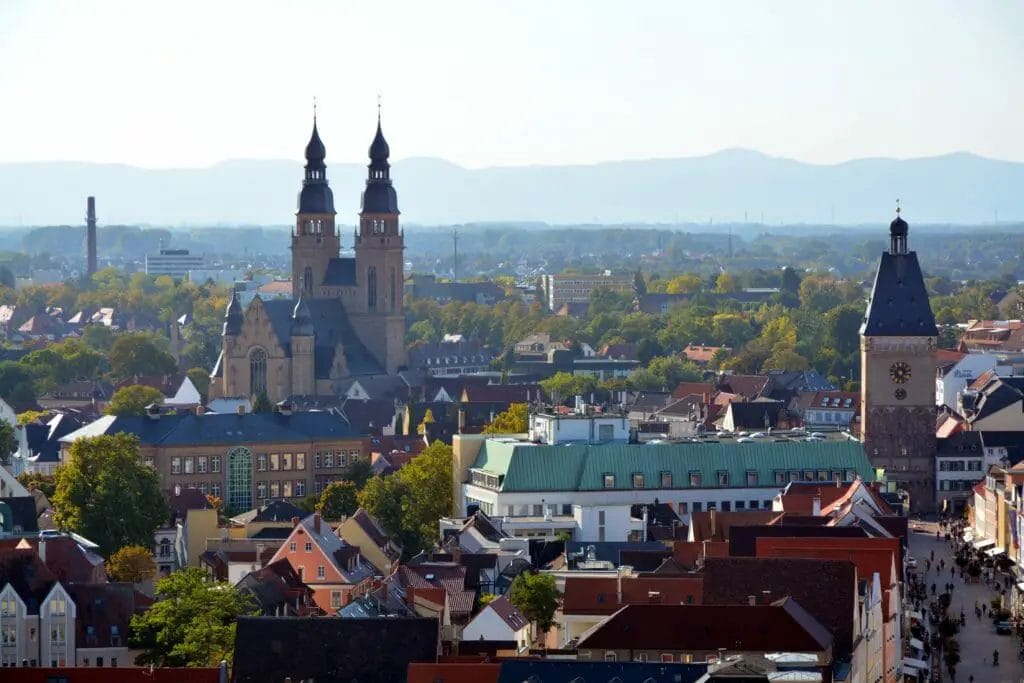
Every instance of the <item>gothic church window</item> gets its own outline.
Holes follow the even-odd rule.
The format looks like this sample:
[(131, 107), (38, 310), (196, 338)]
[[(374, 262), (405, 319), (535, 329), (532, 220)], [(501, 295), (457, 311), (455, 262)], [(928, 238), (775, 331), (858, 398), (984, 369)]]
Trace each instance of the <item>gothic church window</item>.
[(309, 266), (304, 268), (302, 283), (303, 294), (311, 297), (313, 288), (313, 276), (311, 267)]
[(250, 353), (250, 381), (251, 395), (257, 396), (262, 393), (266, 392), (267, 386), (266, 380), (267, 364), (267, 356), (264, 350), (257, 348)]
[(377, 283), (376, 268), (372, 266), (368, 268), (367, 283), (367, 306), (370, 311), (376, 310), (377, 304)]

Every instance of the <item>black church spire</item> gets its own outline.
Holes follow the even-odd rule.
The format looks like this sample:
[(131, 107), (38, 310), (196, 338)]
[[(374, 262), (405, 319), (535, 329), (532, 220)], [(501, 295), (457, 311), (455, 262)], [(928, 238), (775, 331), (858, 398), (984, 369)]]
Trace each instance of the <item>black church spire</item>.
[(326, 150), (318, 132), (315, 109), (312, 134), (305, 150), (306, 165), (302, 189), (299, 194), (298, 213), (335, 213), (333, 201), (333, 194), (328, 184), (326, 176)]
[(378, 123), (375, 136), (368, 151), (370, 162), (368, 169), (368, 177), (362, 200), (362, 213), (383, 213), (398, 214), (397, 195), (390, 178), (390, 166), (389, 162), (390, 150), (382, 131), (380, 113), (378, 109)]

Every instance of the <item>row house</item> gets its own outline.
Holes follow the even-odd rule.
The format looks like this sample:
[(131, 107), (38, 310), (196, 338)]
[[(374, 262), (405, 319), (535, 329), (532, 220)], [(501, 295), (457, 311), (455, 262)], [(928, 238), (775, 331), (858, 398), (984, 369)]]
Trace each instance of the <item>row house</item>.
[(342, 540), (317, 512), (302, 519), (294, 518), (292, 532), (272, 557), (270, 563), (285, 560), (290, 564), (300, 578), (313, 592), (313, 600), (324, 613), (332, 616), (352, 600), (364, 594), (371, 586), (375, 570), (364, 558), (359, 547), (351, 545)]

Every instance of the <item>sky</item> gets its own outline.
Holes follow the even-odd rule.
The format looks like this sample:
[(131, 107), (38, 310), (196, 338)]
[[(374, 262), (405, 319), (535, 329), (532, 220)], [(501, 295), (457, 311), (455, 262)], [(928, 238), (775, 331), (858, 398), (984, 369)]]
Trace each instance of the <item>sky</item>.
[(295, 1), (66, 2), (1, 0), (0, 16), (0, 162), (91, 161), (159, 168), (208, 166), (227, 159), (299, 159), (308, 136), (315, 96), (321, 131), (331, 162), (361, 161), (373, 134), (378, 97), (393, 158), (438, 157), (469, 168), (537, 164), (586, 164), (609, 160), (694, 156), (739, 147), (817, 164), (874, 156), (905, 158), (965, 151), (1000, 159), (1024, 161), (1024, 3), (1011, 1), (703, 1), (411, 2)]

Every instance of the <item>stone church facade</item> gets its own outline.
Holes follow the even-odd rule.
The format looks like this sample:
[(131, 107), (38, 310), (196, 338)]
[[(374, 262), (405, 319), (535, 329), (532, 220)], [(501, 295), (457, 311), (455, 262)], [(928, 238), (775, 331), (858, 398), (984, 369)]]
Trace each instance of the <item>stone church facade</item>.
[(313, 132), (305, 151), (305, 170), (291, 242), (293, 300), (262, 300), (257, 296), (244, 311), (235, 295), (228, 305), (223, 329), (221, 353), (212, 374), (210, 397), (254, 397), (264, 393), (274, 403), (293, 396), (333, 395), (340, 380), (356, 376), (393, 374), (406, 365), (403, 289), (404, 235), (400, 227), (397, 194), (390, 178), (389, 149), (378, 118), (377, 130), (369, 151), (370, 161), (358, 224), (353, 237), (354, 258), (340, 256), (341, 236), (336, 227), (333, 195), (326, 177), (325, 150), (314, 119)]
[(921, 269), (915, 252), (908, 250), (908, 224), (898, 215), (890, 226), (890, 249), (882, 255), (863, 324), (860, 331), (862, 368), (861, 387), (862, 415), (862, 436), (868, 458), (875, 468), (884, 468), (887, 479), (905, 492), (913, 512), (934, 511), (936, 497), (935, 484), (936, 437), (935, 360), (938, 333)]

